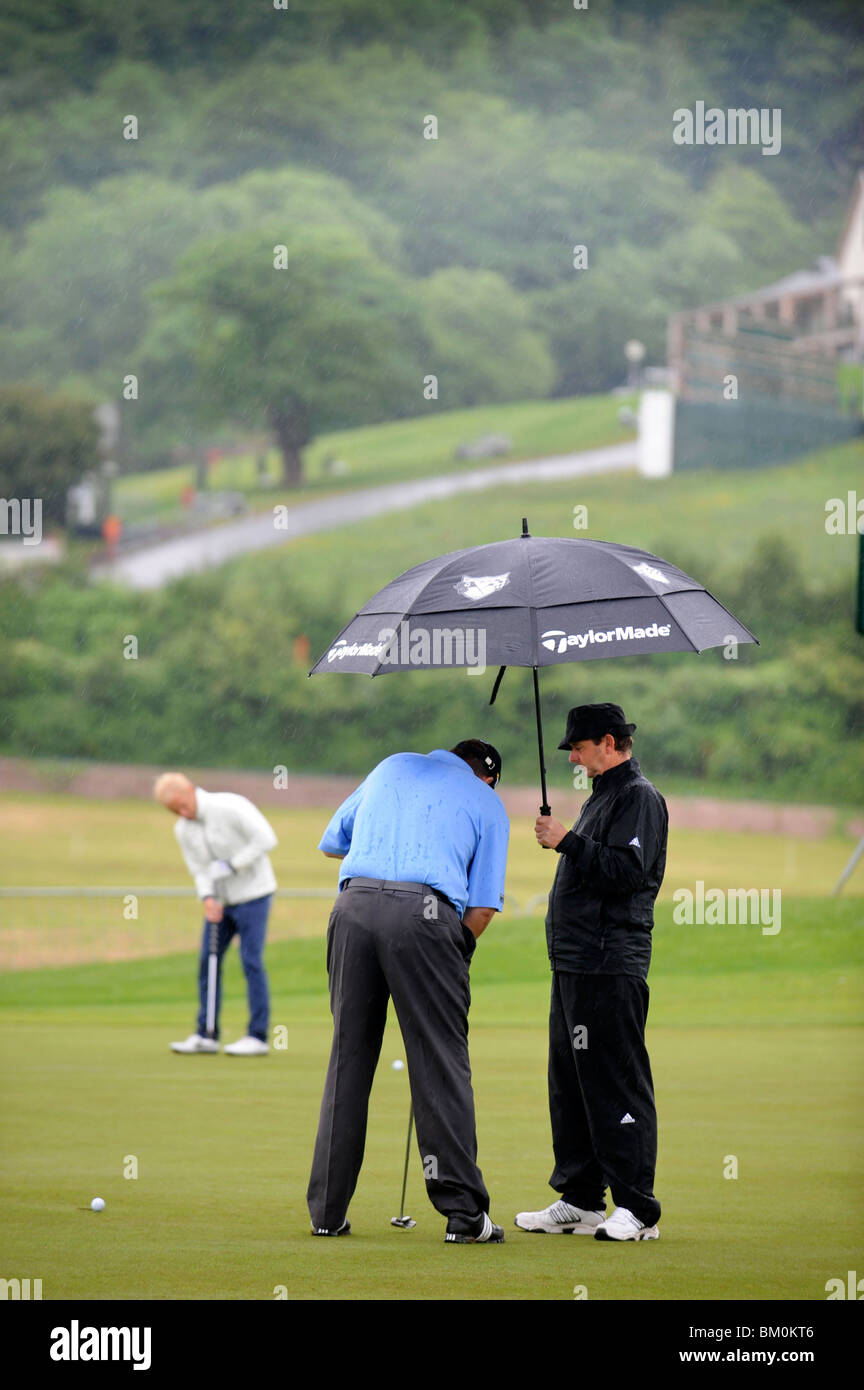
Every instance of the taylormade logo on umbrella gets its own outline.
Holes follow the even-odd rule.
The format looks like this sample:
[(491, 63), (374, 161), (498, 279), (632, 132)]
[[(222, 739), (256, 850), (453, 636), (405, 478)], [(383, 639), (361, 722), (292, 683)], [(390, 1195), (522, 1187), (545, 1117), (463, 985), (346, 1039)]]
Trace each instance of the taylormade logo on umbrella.
[(327, 653), (328, 662), (356, 656), (368, 656), (380, 658), (386, 647), (387, 643), (382, 640), (376, 643), (366, 642), (357, 643), (357, 642), (348, 643), (346, 639), (339, 639)]
[(590, 644), (644, 639), (649, 638), (670, 636), (671, 628), (669, 624), (652, 623), (645, 628), (631, 625), (619, 626), (609, 630), (598, 630), (590, 629), (586, 632), (575, 634), (567, 634), (561, 630), (548, 630), (541, 635), (541, 643), (547, 650), (563, 654), (569, 646), (583, 650)]
[(411, 667), (447, 667), (468, 668), (469, 674), (483, 674), (486, 669), (486, 632), (484, 628), (438, 627), (413, 626), (404, 619), (397, 628), (383, 628), (377, 635), (377, 641), (351, 642), (341, 637), (327, 653), (328, 663), (354, 657), (374, 657), (384, 666)]

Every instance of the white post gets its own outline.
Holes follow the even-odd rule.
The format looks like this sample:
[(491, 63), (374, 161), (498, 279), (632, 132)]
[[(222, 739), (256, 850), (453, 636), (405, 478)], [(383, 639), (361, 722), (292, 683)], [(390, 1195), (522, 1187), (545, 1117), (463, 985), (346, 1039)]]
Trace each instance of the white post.
[(671, 390), (647, 389), (641, 393), (639, 411), (638, 466), (640, 474), (645, 477), (663, 477), (672, 474), (674, 455), (674, 426), (676, 397)]

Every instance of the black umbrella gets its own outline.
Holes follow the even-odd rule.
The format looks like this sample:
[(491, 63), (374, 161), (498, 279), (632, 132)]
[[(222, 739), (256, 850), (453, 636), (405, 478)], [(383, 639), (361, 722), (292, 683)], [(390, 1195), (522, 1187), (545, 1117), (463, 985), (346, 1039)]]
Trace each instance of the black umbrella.
[(489, 703), (493, 703), (507, 665), (532, 667), (542, 796), (541, 814), (548, 815), (538, 668), (573, 661), (686, 650), (698, 652), (730, 642), (754, 643), (759, 640), (695, 580), (661, 558), (633, 547), (587, 539), (531, 537), (525, 518), (520, 538), (456, 551), (418, 564), (388, 584), (366, 603), (316, 663), (309, 675), (340, 671), (379, 675), (402, 670), (495, 665), (500, 667)]

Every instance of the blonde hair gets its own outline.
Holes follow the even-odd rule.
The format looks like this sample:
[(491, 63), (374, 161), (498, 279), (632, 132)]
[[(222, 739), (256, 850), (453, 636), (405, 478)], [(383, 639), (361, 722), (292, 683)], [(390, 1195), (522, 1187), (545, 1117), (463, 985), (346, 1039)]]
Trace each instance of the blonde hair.
[(155, 780), (153, 787), (153, 797), (162, 804), (167, 805), (170, 799), (178, 792), (182, 792), (193, 785), (184, 774), (174, 771), (166, 771)]

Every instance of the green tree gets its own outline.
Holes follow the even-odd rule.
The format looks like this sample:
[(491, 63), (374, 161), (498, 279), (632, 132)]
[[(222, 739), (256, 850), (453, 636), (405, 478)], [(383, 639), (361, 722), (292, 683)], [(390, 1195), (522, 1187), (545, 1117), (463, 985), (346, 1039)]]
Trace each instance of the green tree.
[(33, 385), (0, 386), (0, 493), (7, 498), (35, 497), (42, 500), (42, 520), (62, 525), (65, 519), (66, 492), (97, 459), (98, 429), (93, 418), (94, 404), (51, 394)]
[[(189, 332), (195, 334), (202, 412), (211, 419), (232, 418), (251, 424), (269, 423), (282, 454), (285, 483), (296, 486), (302, 479), (302, 449), (317, 432), (414, 413), (422, 402), (422, 374), (429, 357), (417, 296), (409, 280), (384, 265), (361, 239), (342, 229), (305, 229), (285, 237), (283, 227), (270, 227), (266, 232), (197, 244), (181, 259), (175, 276), (156, 291), (165, 301), (189, 306)], [(280, 245), (285, 249), (278, 269), (273, 254)]]
[(497, 271), (522, 292), (566, 284), (572, 279), (574, 246), (585, 245), (592, 257), (624, 241), (651, 249), (689, 220), (686, 180), (654, 159), (647, 178), (644, 159), (607, 145), (590, 112), (575, 108), (543, 119), (534, 111), (517, 109), (499, 97), (449, 92), (438, 109), (438, 140), (418, 141), (418, 149), (392, 159), (392, 186), (380, 194), (391, 216), (405, 229), (405, 243), (414, 270), (423, 275), (452, 264)]
[(815, 238), (812, 230), (799, 223), (779, 193), (763, 175), (751, 169), (725, 167), (714, 177), (699, 205), (697, 230), (725, 234), (741, 251), (738, 272), (727, 281), (724, 295), (755, 289), (808, 264), (818, 253), (834, 249)]
[(572, 282), (568, 288), (538, 292), (531, 297), (535, 323), (549, 334), (559, 372), (554, 394), (564, 396), (608, 389), (623, 382), (628, 369), (623, 349), (629, 338), (639, 339), (646, 345), (648, 363), (665, 359), (665, 327), (667, 306), (653, 290), (650, 255), (625, 244), (598, 256), (585, 270), (574, 271)]
[[(122, 375), (130, 369), (130, 356), (148, 316), (147, 287), (170, 272), (176, 255), (200, 236), (201, 210), (193, 191), (146, 174), (135, 174), (107, 180), (88, 192), (60, 186), (46, 199), (44, 215), (30, 226), (17, 254), (11, 259), (7, 280), (8, 320), (0, 334), (0, 370), (8, 377), (25, 372), (49, 385), (76, 371), (96, 375), (104, 368), (110, 372), (111, 395), (117, 393)], [(108, 379), (99, 383), (107, 390)]]
[(529, 304), (498, 274), (455, 268), (437, 272), (422, 283), (422, 303), (432, 349), (431, 367), (440, 381), (441, 399), (447, 408), (546, 396), (555, 380), (555, 367), (544, 335), (532, 325)]
[(183, 314), (171, 303), (151, 301), (150, 286), (172, 274), (177, 259), (204, 235), (227, 235), (281, 221), (284, 229), (296, 226), (351, 226), (355, 236), (396, 267), (403, 258), (398, 228), (358, 197), (344, 181), (316, 171), (288, 167), (271, 172), (259, 170), (227, 184), (215, 184), (202, 191), (142, 172), (107, 180), (87, 192), (66, 187), (55, 190), (46, 201), (44, 215), (29, 226), (17, 251), (10, 234), (0, 230), (0, 379), (28, 378), (78, 393), (80, 379), (89, 380), (97, 397), (117, 398), (123, 376), (133, 372), (139, 376), (139, 398), (124, 411), (124, 438), (131, 458), (163, 455), (172, 431), (186, 431), (194, 418), (194, 340), (182, 334)]

